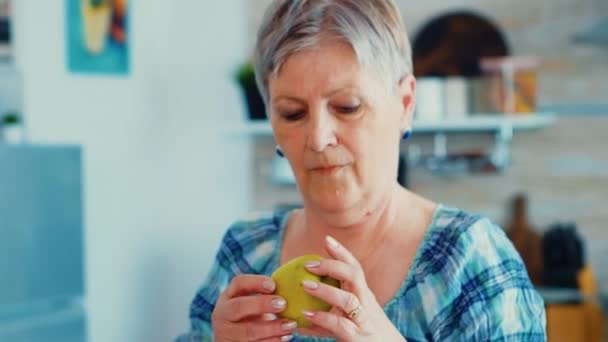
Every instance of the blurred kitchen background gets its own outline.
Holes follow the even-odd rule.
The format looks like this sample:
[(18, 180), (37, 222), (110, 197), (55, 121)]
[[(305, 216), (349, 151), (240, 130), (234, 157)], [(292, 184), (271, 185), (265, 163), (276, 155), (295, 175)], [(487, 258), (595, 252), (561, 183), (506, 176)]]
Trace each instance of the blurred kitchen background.
[[(255, 92), (248, 63), (261, 17), (270, 0), (175, 0), (0, 0), (0, 341), (166, 341), (187, 330), (189, 303), (210, 267), (222, 234), (231, 221), (247, 212), (301, 205), (288, 165), (274, 155), (273, 137)], [(439, 202), (489, 216), (503, 227), (522, 254), (532, 278), (547, 303), (549, 341), (607, 341), (608, 283), (608, 215), (604, 204), (608, 194), (608, 0), (429, 0), (421, 2), (398, 0), (414, 47), (415, 71), (420, 83), (413, 137), (401, 146), (399, 183)]]

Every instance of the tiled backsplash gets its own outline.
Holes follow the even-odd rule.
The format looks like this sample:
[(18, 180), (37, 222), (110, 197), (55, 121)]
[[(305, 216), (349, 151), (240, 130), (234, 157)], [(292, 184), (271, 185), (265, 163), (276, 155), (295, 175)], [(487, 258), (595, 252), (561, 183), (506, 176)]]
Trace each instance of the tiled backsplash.
[[(541, 57), (543, 62), (540, 69), (539, 100), (541, 105), (577, 103), (607, 103), (608, 83), (604, 82), (608, 77), (608, 46), (592, 46), (573, 43), (573, 36), (586, 28), (601, 16), (608, 16), (608, 1), (602, 0), (485, 0), (453, 1), (436, 0), (418, 1), (396, 0), (401, 10), (411, 37), (430, 19), (440, 14), (458, 10), (469, 10), (492, 20), (504, 31), (513, 55), (536, 55)], [(265, 9), (272, 0), (253, 0), (248, 2), (250, 9), (250, 40), (252, 49), (255, 40), (255, 36)]]

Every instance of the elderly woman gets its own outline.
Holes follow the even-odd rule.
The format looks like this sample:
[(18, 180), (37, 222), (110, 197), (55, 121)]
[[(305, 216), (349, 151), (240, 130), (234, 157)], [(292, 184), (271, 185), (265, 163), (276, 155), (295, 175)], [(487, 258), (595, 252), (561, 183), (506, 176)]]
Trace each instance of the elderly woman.
[[(485, 218), (432, 202), (401, 187), (396, 180), (400, 140), (411, 135), (416, 82), (412, 74), (411, 51), (398, 9), (391, 0), (275, 0), (269, 8), (260, 29), (255, 54), (255, 63), (258, 85), (265, 100), (279, 155), (287, 159), (293, 170), (304, 204), (303, 209), (278, 212), (238, 220), (225, 234), (210, 274), (192, 302), (190, 314), (192, 331), (179, 340), (250, 341), (318, 341), (326, 338), (344, 341), (499, 340), (545, 341), (545, 314), (542, 300), (532, 287), (522, 261), (501, 229)], [(269, 276), (279, 265), (304, 254), (320, 254), (326, 259), (306, 264), (309, 272), (333, 277), (341, 281), (340, 289), (308, 280), (302, 284), (308, 293), (331, 304), (332, 311), (303, 311), (313, 328), (297, 329), (295, 323), (276, 317), (289, 303), (274, 294), (275, 284)]]

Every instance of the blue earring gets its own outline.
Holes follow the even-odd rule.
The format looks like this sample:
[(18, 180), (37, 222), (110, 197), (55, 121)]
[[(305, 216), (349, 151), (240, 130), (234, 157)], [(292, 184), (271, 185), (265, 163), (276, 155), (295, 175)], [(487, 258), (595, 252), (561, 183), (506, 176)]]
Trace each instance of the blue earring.
[(406, 140), (411, 137), (412, 133), (412, 130), (411, 129), (407, 129), (404, 133), (402, 137), (403, 140)]
[(284, 158), (284, 154), (283, 152), (278, 145), (275, 147), (275, 151), (278, 156), (282, 158)]

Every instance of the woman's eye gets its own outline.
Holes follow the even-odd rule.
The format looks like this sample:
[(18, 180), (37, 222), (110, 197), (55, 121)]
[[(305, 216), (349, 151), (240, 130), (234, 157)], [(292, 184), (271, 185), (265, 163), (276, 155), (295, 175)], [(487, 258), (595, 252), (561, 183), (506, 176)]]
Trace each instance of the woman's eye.
[(359, 110), (360, 106), (361, 105), (357, 105), (353, 106), (335, 106), (335, 110), (340, 113), (343, 114), (351, 114), (355, 113)]
[(288, 121), (296, 121), (303, 117), (304, 113), (305, 112), (285, 112), (281, 115)]

